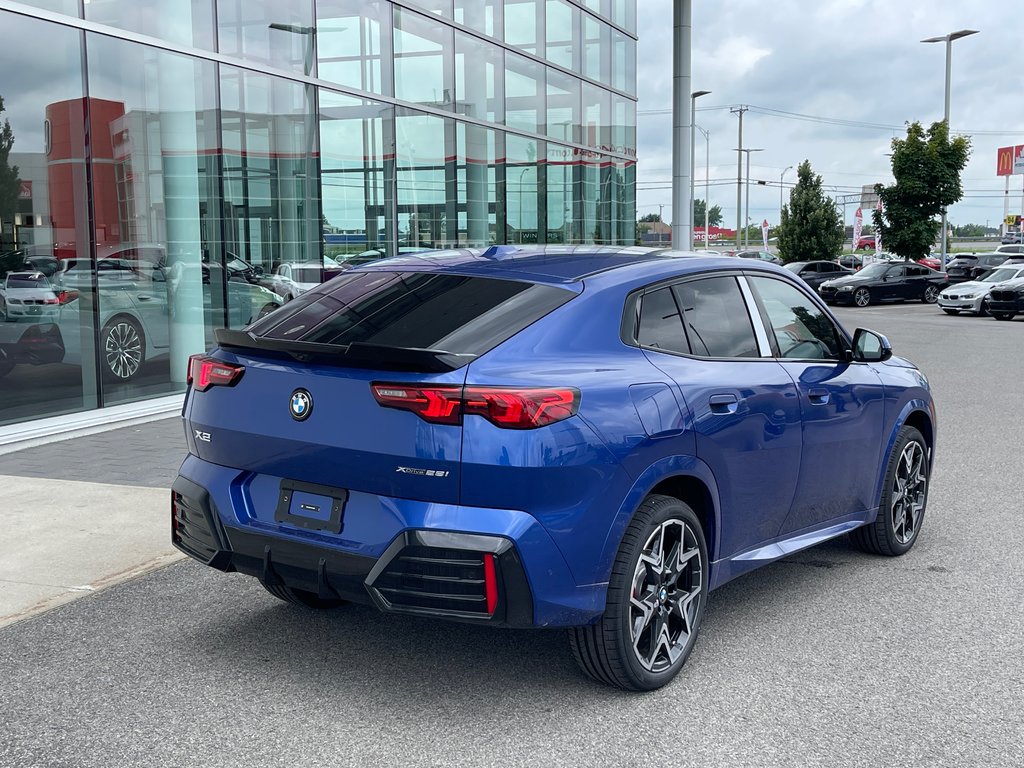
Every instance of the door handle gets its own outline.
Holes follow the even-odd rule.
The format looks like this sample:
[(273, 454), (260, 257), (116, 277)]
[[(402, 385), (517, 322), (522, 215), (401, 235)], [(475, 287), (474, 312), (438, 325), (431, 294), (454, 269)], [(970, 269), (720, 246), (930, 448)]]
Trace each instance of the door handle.
[(824, 389), (810, 389), (808, 392), (808, 397), (812, 405), (824, 405), (828, 404), (830, 397), (828, 390)]
[(719, 414), (731, 414), (736, 413), (738, 406), (738, 400), (736, 396), (732, 394), (719, 394), (710, 396), (710, 408), (712, 413)]

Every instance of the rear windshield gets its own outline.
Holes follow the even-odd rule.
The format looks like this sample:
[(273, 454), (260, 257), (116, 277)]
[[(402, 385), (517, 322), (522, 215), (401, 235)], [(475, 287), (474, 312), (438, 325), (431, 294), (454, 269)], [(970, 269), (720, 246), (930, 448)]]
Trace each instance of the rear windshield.
[(40, 274), (33, 276), (7, 276), (7, 288), (32, 288), (37, 289), (44, 288), (50, 288), (50, 283), (44, 275)]
[(572, 298), (576, 294), (566, 289), (517, 281), (447, 274), (369, 271), (347, 273), (297, 298), (249, 329), (255, 337), (283, 341), (298, 341), (339, 346), (359, 343), (407, 349), (441, 350), (455, 354), (481, 355), (507, 339)]

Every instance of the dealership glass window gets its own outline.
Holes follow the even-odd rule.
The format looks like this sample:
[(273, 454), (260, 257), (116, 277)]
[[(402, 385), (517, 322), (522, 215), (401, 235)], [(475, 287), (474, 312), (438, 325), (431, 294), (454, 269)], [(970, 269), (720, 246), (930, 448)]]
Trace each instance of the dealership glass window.
[(611, 37), (611, 79), (610, 83), (613, 88), (632, 94), (636, 92), (636, 41), (613, 29), (610, 33)]
[(321, 264), (321, 240), (320, 187), (316, 122), (315, 93), (312, 86), (222, 65), (220, 78), (223, 161), (223, 236), (225, 253), (238, 257), (266, 274), (264, 285), (283, 298), (292, 298), (319, 280), (307, 279)]
[(632, 156), (636, 155), (636, 103), (629, 99), (615, 94), (611, 94), (611, 116), (610, 137), (611, 145), (614, 151)]
[(507, 126), (535, 133), (543, 131), (545, 120), (545, 68), (542, 64), (510, 52), (505, 53), (505, 122)]
[(605, 147), (611, 143), (611, 93), (605, 89), (583, 82), (582, 90), (583, 112), (583, 143), (593, 147)]
[(506, 242), (535, 244), (543, 241), (541, 221), (543, 194), (542, 164), (537, 141), (513, 135), (506, 135), (506, 164), (505, 168), (506, 184)]
[(454, 108), (453, 96), (454, 92), (453, 37), (452, 29), (416, 13), (401, 10), (396, 7), (394, 17), (394, 64), (395, 96), (400, 99), (450, 110)]
[(408, 2), (417, 6), (428, 12), (450, 19), (453, 14), (453, 4), (452, 0), (408, 0)]
[(612, 240), (615, 245), (633, 245), (636, 241), (636, 206), (635, 195), (636, 167), (634, 161), (615, 160), (611, 167), (611, 181), (610, 185), (612, 225)]
[(399, 252), (439, 247), (448, 243), (446, 220), (447, 212), (447, 158), (454, 156), (454, 147), (449, 147), (448, 140), (453, 130), (452, 120), (406, 110), (398, 110), (395, 122), (397, 195), (396, 202)]
[(319, 118), (321, 155), (321, 187), (324, 227), (325, 255), (340, 262), (363, 263), (389, 254), (387, 233), (388, 201), (393, 180), (394, 162), (383, 158), (393, 156), (385, 143), (385, 128), (390, 126), (390, 106), (321, 89)]
[(542, 27), (544, 20), (544, 6), (545, 0), (505, 0), (504, 21), (505, 42), (534, 55), (544, 57)]
[(503, 51), (498, 47), (467, 34), (455, 32), (455, 111), (461, 114), (494, 123), (504, 122), (503, 73)]
[(88, 36), (94, 207), (96, 211), (100, 365), (104, 380), (104, 403), (123, 402), (184, 389), (188, 356), (203, 351), (210, 342), (212, 328), (225, 325), (225, 286), (220, 257), (218, 136), (215, 68), (212, 63), (92, 33)]
[(608, 55), (611, 44), (611, 29), (608, 25), (589, 15), (584, 13), (583, 24), (583, 75), (591, 79), (604, 83), (610, 82), (610, 62), (612, 57)]
[(301, 2), (286, 0), (217, 0), (217, 13), (220, 53), (255, 62), (265, 63), (277, 68), (313, 75), (316, 39), (312, 5), (308, 0)]
[(449, 196), (450, 204), (456, 207), (445, 216), (448, 222), (457, 221), (456, 232), (449, 231), (448, 239), (461, 246), (478, 247), (495, 243), (498, 210), (496, 164), (496, 132), (478, 125), (456, 123), (457, 159), (457, 196)]
[[(95, 294), (90, 280), (75, 292), (63, 290), (60, 268), (79, 255), (88, 262), (89, 244), (81, 31), (0, 10), (0, 48), (9, 61), (35, 62), (41, 49), (46, 48), (45, 66), (0, 67), (0, 127), (9, 122), (14, 144), (5, 162), (19, 184), (13, 200), (0, 194), (0, 314), (0, 423), (11, 423), (99, 406), (95, 360)], [(38, 291), (6, 287), (10, 274), (34, 273)]]
[(574, 159), (576, 152), (574, 148), (548, 141), (546, 166), (547, 186), (546, 206), (547, 210), (547, 243), (575, 243), (581, 241), (578, 215), (578, 206), (580, 179)]
[(579, 142), (581, 134), (581, 81), (577, 78), (553, 69), (547, 69), (547, 79), (546, 88), (547, 98), (546, 133), (554, 139), (569, 142)]
[(150, 36), (185, 46), (214, 50), (215, 44), (213, 5), (209, 0), (91, 0), (84, 5), (87, 20)]
[(80, 0), (21, 0), (25, 5), (77, 17), (81, 17)]
[(393, 90), (392, 59), (392, 5), (384, 0), (317, 0), (317, 32), (318, 76), (322, 79), (372, 93), (391, 95)]
[(610, 222), (602, 217), (608, 214), (607, 200), (606, 196), (607, 190), (602, 156), (592, 152), (582, 152), (582, 184), (582, 223), (581, 242), (603, 244), (610, 242)]
[(454, 17), (455, 21), (488, 36), (499, 40), (503, 39), (503, 5), (502, 0), (455, 0), (454, 9)]
[(546, 59), (557, 65), (573, 71), (580, 71), (580, 57), (581, 13), (578, 7), (564, 0), (547, 0), (546, 9)]

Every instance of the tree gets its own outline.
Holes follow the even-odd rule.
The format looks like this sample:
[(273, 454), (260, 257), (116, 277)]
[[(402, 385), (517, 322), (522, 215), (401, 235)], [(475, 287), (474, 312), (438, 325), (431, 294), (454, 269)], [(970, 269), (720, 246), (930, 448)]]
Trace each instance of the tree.
[[(694, 215), (693, 224), (697, 227), (703, 227), (705, 218), (705, 208), (706, 204), (705, 200), (699, 199), (694, 199)], [(720, 205), (714, 205), (708, 211), (708, 220), (709, 226), (718, 227), (722, 222), (722, 213)]]
[(908, 260), (917, 260), (927, 255), (940, 229), (938, 218), (944, 209), (962, 198), (961, 173), (970, 156), (970, 139), (961, 136), (950, 140), (947, 122), (934, 122), (926, 132), (918, 121), (908, 125), (906, 138), (893, 138), (892, 143), (892, 169), (895, 182), (891, 187), (879, 184), (874, 186), (881, 199), (883, 211), (874, 210), (873, 219), (887, 249)]
[(809, 161), (805, 160), (799, 167), (797, 183), (790, 192), (789, 203), (782, 208), (780, 225), (776, 230), (779, 254), (784, 263), (796, 261), (833, 259), (840, 254), (844, 240), (842, 223), (834, 202), (823, 193), (822, 177), (813, 173)]
[(640, 217), (639, 222), (643, 223), (654, 222), (660, 222), (661, 218), (660, 214), (651, 212), (653, 213), (646, 214)]
[[(0, 126), (0, 250), (3, 250), (3, 231), (2, 226), (12, 226), (20, 188), (19, 171), (17, 167), (9, 165), (9, 156), (14, 143), (14, 136), (9, 121), (5, 119)], [(4, 110), (4, 101), (0, 95), (0, 115)]]

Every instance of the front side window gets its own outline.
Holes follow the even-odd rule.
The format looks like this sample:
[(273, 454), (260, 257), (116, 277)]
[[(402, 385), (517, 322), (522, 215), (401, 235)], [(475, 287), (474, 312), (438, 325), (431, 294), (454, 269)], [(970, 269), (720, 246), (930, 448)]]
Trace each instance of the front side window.
[(843, 347), (840, 334), (831, 319), (804, 294), (793, 286), (772, 278), (750, 277), (749, 282), (759, 297), (763, 316), (774, 337), (778, 355), (783, 358), (798, 359), (841, 359)]
[(675, 296), (683, 316), (686, 333), (693, 354), (704, 357), (727, 358), (757, 358), (759, 354), (756, 338), (743, 297), (735, 278), (722, 276), (689, 281), (674, 287)]

